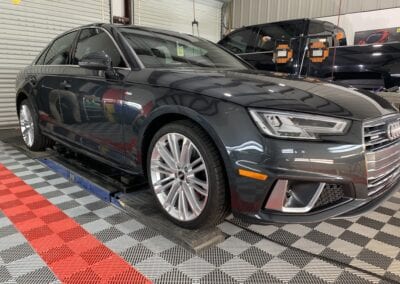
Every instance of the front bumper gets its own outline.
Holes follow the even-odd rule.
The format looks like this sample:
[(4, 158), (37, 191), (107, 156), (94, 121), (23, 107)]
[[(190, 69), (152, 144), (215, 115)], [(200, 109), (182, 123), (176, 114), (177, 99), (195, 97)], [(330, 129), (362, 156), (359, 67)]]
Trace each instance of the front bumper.
[[(269, 177), (267, 181), (258, 181), (236, 175), (231, 187), (232, 209), (234, 215), (248, 222), (265, 224), (272, 223), (311, 223), (323, 221), (330, 218), (344, 218), (356, 216), (372, 210), (398, 190), (400, 190), (400, 176), (399, 171), (392, 175), (390, 182), (378, 192), (371, 193), (371, 184), (369, 177), (371, 170), (368, 159), (369, 155), (363, 143), (355, 144), (350, 140), (339, 143), (335, 141), (331, 142), (312, 142), (280, 140), (263, 137), (252, 141), (252, 148), (247, 146), (246, 150), (237, 147), (228, 149), (233, 164), (237, 170), (241, 168), (265, 174)], [(272, 210), (266, 206), (276, 186), (277, 182), (282, 180), (296, 181), (300, 183), (336, 185), (341, 185), (345, 193), (342, 199), (311, 210), (303, 213), (293, 212), (288, 213), (277, 210)], [(352, 136), (354, 140), (362, 141), (362, 133)], [(362, 129), (362, 125), (353, 124), (354, 130)], [(396, 152), (400, 147), (400, 140), (396, 144)], [(397, 161), (392, 167), (400, 167)], [(375, 166), (381, 162), (374, 162)], [(373, 169), (375, 174), (378, 170)], [(380, 159), (384, 158), (376, 155)]]
[(325, 210), (307, 213), (308, 214), (285, 214), (278, 212), (270, 212), (262, 210), (256, 213), (245, 213), (233, 212), (234, 216), (248, 223), (262, 224), (281, 223), (283, 224), (288, 223), (314, 223), (321, 222), (327, 219), (334, 218), (350, 218), (358, 216), (375, 209), (382, 203), (391, 197), (396, 192), (400, 190), (400, 182), (397, 182), (394, 186), (376, 196), (365, 199), (355, 199), (336, 206), (333, 206)]

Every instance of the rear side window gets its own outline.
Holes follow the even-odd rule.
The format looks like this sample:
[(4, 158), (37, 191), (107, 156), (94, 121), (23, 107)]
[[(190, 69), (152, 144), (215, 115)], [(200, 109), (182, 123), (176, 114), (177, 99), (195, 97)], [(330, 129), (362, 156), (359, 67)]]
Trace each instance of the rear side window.
[(335, 27), (332, 23), (326, 22), (317, 22), (311, 21), (309, 25), (309, 29), (308, 33), (311, 35), (323, 35), (332, 33), (335, 31)]
[[(321, 35), (322, 38), (327, 38), (327, 43), (328, 41), (329, 46), (343, 46), (347, 45), (347, 41), (345, 32), (343, 29), (336, 26), (332, 23), (328, 22), (317, 22), (311, 21), (309, 25), (309, 29), (308, 33), (311, 35)], [(341, 33), (341, 35), (340, 39), (335, 39), (335, 35), (339, 34), (337, 33)], [(310, 42), (317, 41), (320, 39), (318, 38), (314, 38), (310, 40)]]
[(69, 63), (69, 58), (74, 40), (77, 34), (77, 32), (75, 31), (61, 37), (55, 40), (51, 47), (49, 49), (46, 55), (44, 62), (45, 65), (65, 65)]
[(100, 29), (91, 28), (89, 29), (83, 29), (81, 32), (78, 40), (73, 62), (77, 64), (84, 56), (94, 52), (104, 51), (107, 55), (111, 57), (112, 61), (114, 67), (127, 67), (123, 60), (119, 51), (116, 47), (110, 36)]
[(278, 42), (289, 43), (291, 39), (299, 35), (301, 27), (300, 23), (294, 22), (296, 23), (277, 23), (265, 25), (260, 27), (260, 31), (257, 38), (256, 47), (256, 51), (259, 52), (273, 51)]
[(254, 28), (251, 28), (247, 29), (231, 33), (218, 43), (231, 51), (238, 54), (239, 53), (253, 52), (255, 47), (254, 46), (255, 36), (256, 38), (257, 33), (255, 29)]

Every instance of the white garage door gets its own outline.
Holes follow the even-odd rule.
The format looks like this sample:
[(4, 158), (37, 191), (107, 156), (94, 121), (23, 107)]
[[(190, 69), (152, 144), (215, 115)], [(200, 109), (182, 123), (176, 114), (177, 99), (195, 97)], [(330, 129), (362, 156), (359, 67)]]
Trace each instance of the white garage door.
[[(193, 0), (134, 0), (134, 24), (139, 25), (160, 28), (191, 34), (192, 32), (193, 10)], [(196, 0), (196, 18), (199, 23), (200, 36), (214, 42), (218, 41), (220, 39), (221, 31), (221, 14), (222, 2), (214, 0)]]
[(100, 22), (110, 22), (110, 0), (104, 0), (19, 0), (0, 0), (0, 128), (8, 127), (17, 125), (17, 118), (15, 108), (15, 78), (18, 71), (30, 64), (42, 49), (57, 35), (72, 28), (89, 23)]

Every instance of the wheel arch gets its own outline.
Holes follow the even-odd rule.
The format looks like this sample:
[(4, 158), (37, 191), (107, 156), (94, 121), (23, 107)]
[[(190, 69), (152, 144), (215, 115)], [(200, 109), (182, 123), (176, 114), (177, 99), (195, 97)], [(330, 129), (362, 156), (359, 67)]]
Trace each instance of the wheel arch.
[(16, 99), (16, 109), (18, 117), (19, 117), (19, 109), (21, 104), (24, 100), (29, 99), (27, 94), (23, 91), (19, 91), (17, 94)]
[(217, 149), (224, 167), (228, 189), (228, 195), (230, 199), (231, 186), (233, 185), (233, 169), (227, 152), (223, 143), (217, 134), (217, 132), (208, 121), (196, 112), (188, 108), (180, 107), (167, 107), (155, 112), (148, 118), (138, 141), (138, 148), (140, 151), (138, 164), (142, 165), (143, 173), (146, 173), (147, 165), (147, 156), (151, 140), (160, 128), (172, 122), (182, 120), (188, 120), (194, 123), (207, 133), (212, 142)]
[(28, 86), (30, 85), (26, 84), (16, 92), (16, 111), (19, 118), (19, 108), (21, 104), (25, 99), (29, 100), (36, 113), (38, 113), (38, 109), (35, 101), (31, 94), (34, 91)]

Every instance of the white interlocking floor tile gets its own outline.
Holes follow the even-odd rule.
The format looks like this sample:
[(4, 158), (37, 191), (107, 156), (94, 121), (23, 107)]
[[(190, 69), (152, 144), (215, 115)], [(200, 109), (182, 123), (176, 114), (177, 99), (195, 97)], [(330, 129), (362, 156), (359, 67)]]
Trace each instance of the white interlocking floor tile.
[(215, 266), (206, 261), (199, 257), (195, 256), (177, 266), (180, 271), (181, 271), (189, 277), (193, 279), (199, 279), (203, 277), (215, 269)]
[(299, 224), (290, 224), (283, 226), (282, 230), (283, 229), (291, 233), (302, 237), (309, 233), (312, 229), (306, 226)]
[(160, 253), (177, 245), (173, 242), (160, 235), (159, 235), (152, 238), (150, 238), (142, 242), (142, 244), (155, 253)]
[(240, 283), (245, 281), (248, 278), (254, 273), (257, 271), (257, 268), (251, 264), (247, 262), (246, 261), (236, 257), (228, 261), (221, 266), (220, 269), (221, 270), (227, 274), (231, 276), (236, 280), (240, 282)]
[(300, 270), (301, 269), (283, 260), (278, 258), (275, 258), (262, 267), (262, 270), (282, 281), (289, 282)]
[(366, 246), (367, 249), (371, 250), (389, 257), (394, 258), (399, 254), (400, 250), (400, 248), (387, 244), (377, 240), (371, 240)]
[(357, 245), (351, 243), (340, 239), (336, 239), (329, 245), (329, 249), (330, 248), (337, 251), (349, 256), (353, 258), (357, 256), (363, 249), (364, 248)]
[(218, 247), (222, 249), (231, 253), (232, 254), (237, 256), (238, 255), (249, 248), (252, 245), (239, 239), (235, 237), (230, 237), (222, 243), (217, 245), (219, 246)]

